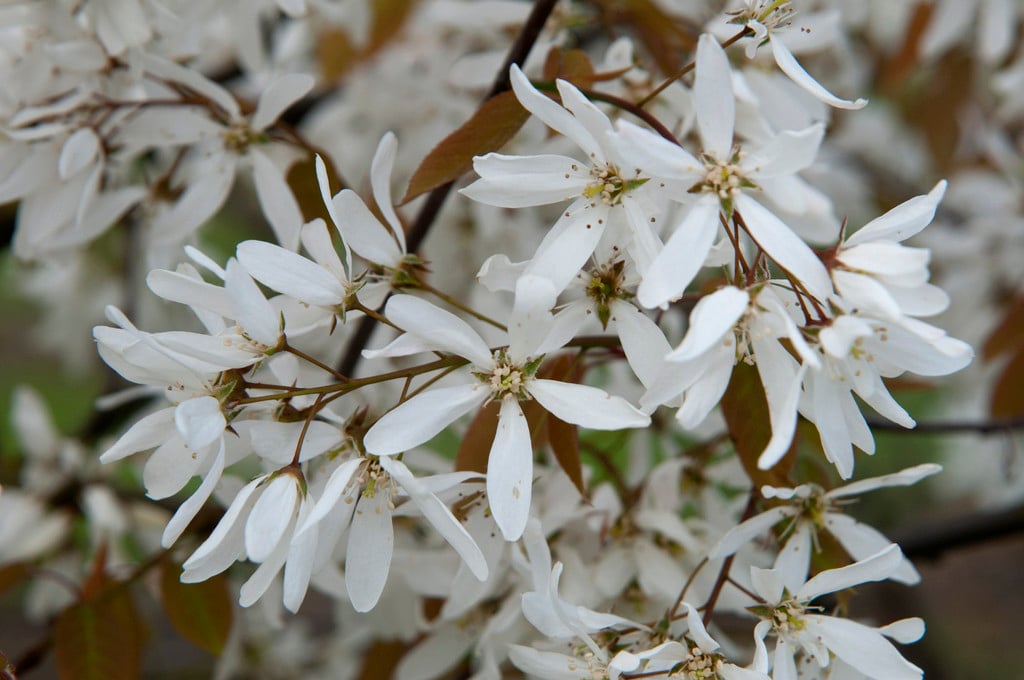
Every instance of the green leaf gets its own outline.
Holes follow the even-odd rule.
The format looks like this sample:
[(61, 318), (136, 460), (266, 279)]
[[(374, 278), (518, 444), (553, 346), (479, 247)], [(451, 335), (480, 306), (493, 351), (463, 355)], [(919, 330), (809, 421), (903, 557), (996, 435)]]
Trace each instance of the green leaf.
[(54, 628), (55, 652), (59, 680), (133, 680), (140, 677), (141, 661), (144, 633), (128, 588), (113, 587), (94, 598), (69, 607), (59, 615)]
[(161, 567), (161, 599), (165, 614), (172, 625), (183, 637), (211, 654), (218, 655), (222, 652), (231, 629), (233, 613), (226, 580), (222, 574), (197, 584), (185, 584), (180, 581), (181, 567), (172, 561), (165, 561)]
[(414, 173), (402, 203), (456, 179), (471, 168), (473, 157), (498, 150), (514, 136), (529, 117), (529, 113), (521, 106), (513, 93), (509, 91), (497, 95), (483, 103), (468, 121), (449, 135), (431, 150)]

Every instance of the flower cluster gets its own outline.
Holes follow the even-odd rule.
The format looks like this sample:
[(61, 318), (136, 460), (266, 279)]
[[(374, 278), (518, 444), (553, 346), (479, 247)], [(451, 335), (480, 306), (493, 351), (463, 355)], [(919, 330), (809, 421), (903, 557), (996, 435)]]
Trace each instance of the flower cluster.
[[(605, 3), (561, 8), (535, 34), (525, 29), (506, 63), (490, 47), (545, 18), (555, 3), (425, 1), (399, 18), (359, 0), (197, 1), (91, 0), (12, 4), (3, 16), (16, 58), (0, 65), (12, 85), (1, 106), (0, 202), (19, 202), (13, 254), (37, 266), (36, 296), (47, 297), (46, 266), (125, 254), (124, 286), (104, 299), (106, 320), (91, 331), (101, 359), (131, 387), (103, 397), (102, 408), (133, 413), (123, 428), (98, 425), (84, 444), (59, 439), (34, 393), (19, 392), (14, 420), (26, 452), (19, 487), (0, 494), (0, 565), (70, 554), (68, 508), (46, 502), (79, 490), (96, 557), (77, 606), (88, 606), (100, 577), (132, 561), (125, 544), (160, 550), (182, 584), (217, 583), (227, 573), (246, 618), (238, 636), (273, 649), (287, 646), (259, 626), (284, 625), (314, 592), (335, 602), (335, 626), (320, 652), (307, 648), (293, 666), (335, 678), (381, 640), (404, 639), (410, 649), (388, 667), (402, 680), (451, 677), (680, 678), (689, 680), (910, 679), (924, 676), (896, 647), (924, 636), (919, 618), (875, 626), (850, 619), (834, 595), (873, 581), (915, 584), (921, 577), (899, 546), (843, 508), (864, 491), (912, 485), (942, 470), (932, 462), (851, 482), (864, 455), (876, 452), (872, 423), (916, 426), (894, 388), (958, 372), (972, 362), (974, 349), (927, 320), (950, 308), (950, 294), (930, 280), (931, 251), (919, 241), (961, 179), (921, 178), (877, 202), (834, 179), (870, 163), (871, 148), (843, 149), (873, 106), (833, 94), (863, 87), (844, 41), (873, 18), (828, 1), (754, 1), (678, 9), (699, 38), (666, 52), (625, 39), (589, 41), (577, 26), (607, 21)], [(1008, 7), (938, 2), (922, 58), (938, 59), (975, 5), (985, 25)], [(97, 482), (116, 468), (137, 479), (155, 508), (148, 517)], [(224, 216), (253, 194), (266, 229), (237, 238)], [(221, 657), (224, 676), (255, 672), (237, 647)], [(815, 52), (847, 67), (823, 85)], [(989, 62), (1006, 58), (1005, 35), (981, 54)], [(396, 105), (396, 92), (423, 89), (423, 102)], [(406, 198), (396, 202), (393, 188), (411, 177)], [(494, 74), (497, 81), (482, 109), (476, 103)], [(86, 305), (67, 320), (91, 323)]]

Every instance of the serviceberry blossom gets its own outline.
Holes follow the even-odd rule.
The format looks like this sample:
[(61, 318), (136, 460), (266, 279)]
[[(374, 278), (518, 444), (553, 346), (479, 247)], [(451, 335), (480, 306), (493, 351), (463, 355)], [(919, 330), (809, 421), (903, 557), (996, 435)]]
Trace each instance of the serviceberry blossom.
[(519, 401), (533, 399), (553, 415), (566, 422), (596, 429), (618, 429), (645, 426), (650, 420), (624, 400), (593, 387), (540, 378), (535, 375), (545, 355), (561, 349), (567, 338), (561, 337), (549, 311), (555, 294), (548, 280), (524, 274), (516, 289), (516, 302), (510, 319), (507, 346), (492, 350), (466, 322), (428, 302), (412, 296), (400, 295), (390, 299), (384, 312), (404, 333), (388, 346), (370, 353), (374, 357), (406, 355), (426, 351), (446, 352), (470, 364), (473, 382), (428, 390), (405, 401), (383, 416), (366, 434), (364, 441), (367, 452), (380, 456), (393, 455), (424, 443), (458, 418), (492, 400), (500, 404), (498, 429), (488, 457), (487, 488), (490, 508), (506, 540), (517, 540), (524, 530), (530, 509), (533, 464), (529, 430)]

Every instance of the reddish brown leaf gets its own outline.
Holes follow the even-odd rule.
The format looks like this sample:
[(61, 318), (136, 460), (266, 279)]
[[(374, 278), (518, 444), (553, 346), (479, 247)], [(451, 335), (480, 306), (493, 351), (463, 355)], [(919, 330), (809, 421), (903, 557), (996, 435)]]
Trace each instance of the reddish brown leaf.
[(185, 638), (197, 646), (215, 655), (219, 655), (223, 649), (231, 629), (233, 614), (227, 582), (222, 574), (199, 583), (187, 584), (180, 582), (181, 566), (166, 560), (161, 567), (161, 600), (166, 616), (174, 628)]
[(108, 584), (108, 579), (105, 572), (106, 562), (108, 549), (106, 542), (100, 544), (94, 557), (91, 569), (81, 588), (81, 599), (86, 600), (96, 597)]
[(467, 122), (450, 134), (431, 150), (414, 173), (402, 203), (453, 180), (471, 169), (473, 157), (498, 150), (515, 135), (529, 117), (529, 113), (521, 106), (513, 93), (508, 91), (486, 100)]
[(380, 680), (391, 677), (402, 657), (411, 647), (404, 642), (396, 639), (396, 641), (378, 641), (373, 643), (363, 656), (363, 664), (356, 680)]
[(1018, 347), (1008, 364), (1003, 368), (996, 381), (992, 394), (990, 404), (990, 414), (995, 418), (1007, 418), (1024, 417), (1024, 347)]
[(586, 52), (578, 49), (568, 49), (557, 47), (552, 47), (547, 56), (543, 72), (543, 80), (552, 81), (559, 79), (567, 80), (580, 88), (587, 89), (592, 88), (595, 78), (595, 70)]
[(23, 563), (13, 563), (0, 568), (0, 596), (3, 596), (6, 592), (15, 587), (27, 578), (30, 572), (29, 566)]
[(771, 428), (767, 400), (756, 368), (741, 362), (734, 367), (730, 382), (721, 402), (721, 407), (732, 440), (745, 471), (756, 489), (766, 484), (777, 486), (790, 486), (788, 475), (796, 457), (796, 437), (784, 458), (769, 470), (759, 470), (757, 460), (771, 439)]
[(577, 426), (565, 422), (549, 414), (547, 420), (547, 437), (557, 461), (575, 485), (581, 495), (586, 496), (586, 492), (583, 479)]
[(460, 444), (455, 461), (455, 471), (471, 471), (485, 474), (489, 452), (497, 429), (499, 402), (491, 402), (482, 407), (471, 422)]
[(374, 0), (371, 4), (373, 11), (371, 23), (369, 44), (365, 52), (371, 55), (399, 35), (416, 4), (416, 0)]
[[(310, 154), (290, 167), (286, 177), (287, 183), (298, 203), (305, 222), (318, 218), (324, 219), (328, 225), (332, 224), (320, 192), (315, 167), (315, 156)], [(331, 196), (344, 188), (338, 176), (328, 155), (319, 148), (315, 151), (324, 158), (330, 184)]]
[(986, 340), (982, 349), (982, 355), (985, 360), (990, 360), (1000, 355), (1024, 346), (1024, 296), (1021, 296), (1008, 305), (1002, 319)]
[(337, 83), (358, 60), (359, 55), (345, 31), (335, 28), (328, 28), (317, 36), (315, 48), (316, 61), (320, 68), (322, 75), (326, 83)]
[(140, 677), (141, 656), (144, 639), (142, 627), (127, 587), (112, 587), (93, 598), (72, 606), (60, 613), (54, 627), (55, 655), (58, 675), (61, 680), (133, 680)]

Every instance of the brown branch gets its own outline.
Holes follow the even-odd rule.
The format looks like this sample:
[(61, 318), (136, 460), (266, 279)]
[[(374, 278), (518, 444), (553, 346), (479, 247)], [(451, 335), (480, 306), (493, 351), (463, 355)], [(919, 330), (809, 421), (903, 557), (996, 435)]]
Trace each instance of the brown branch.
[(1024, 428), (1024, 417), (1016, 417), (987, 421), (958, 421), (918, 423), (914, 428), (907, 428), (888, 421), (875, 421), (869, 422), (869, 427), (873, 430), (906, 434), (972, 434), (987, 435), (1003, 433)]

